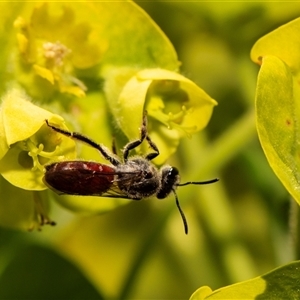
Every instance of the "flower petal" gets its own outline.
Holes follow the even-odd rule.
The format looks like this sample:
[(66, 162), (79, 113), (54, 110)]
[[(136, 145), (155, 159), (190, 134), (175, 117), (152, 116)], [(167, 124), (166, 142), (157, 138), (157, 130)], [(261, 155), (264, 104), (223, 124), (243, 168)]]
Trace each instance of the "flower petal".
[(3, 101), (1, 111), (3, 120), (3, 124), (8, 145), (11, 145), (19, 141), (25, 140), (37, 132), (44, 123), (46, 119), (50, 119), (53, 115), (53, 114), (35, 105), (29, 101), (27, 96), (19, 89), (12, 89), (3, 97)]
[(140, 134), (139, 129), (142, 121), (143, 111), (147, 110), (149, 118), (149, 129), (151, 138), (155, 135), (154, 132), (158, 133), (155, 142), (160, 149), (165, 149), (166, 151), (161, 151), (161, 155), (154, 161), (157, 163), (163, 163), (176, 149), (178, 145), (178, 140), (183, 136), (188, 136), (204, 128), (207, 124), (211, 116), (213, 108), (218, 103), (210, 97), (192, 81), (177, 73), (162, 69), (146, 69), (138, 72), (128, 80), (120, 94), (117, 107), (114, 108), (120, 127), (129, 139), (138, 139)]

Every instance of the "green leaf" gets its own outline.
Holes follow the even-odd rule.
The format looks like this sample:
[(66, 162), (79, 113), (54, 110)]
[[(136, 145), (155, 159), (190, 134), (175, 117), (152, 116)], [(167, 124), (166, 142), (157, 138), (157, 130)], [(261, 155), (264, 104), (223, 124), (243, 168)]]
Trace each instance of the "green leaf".
[[(168, 38), (152, 19), (148, 16), (146, 12), (133, 2), (129, 1), (120, 1), (115, 3), (105, 2), (89, 3), (89, 9), (86, 16), (91, 22), (95, 22), (95, 30), (97, 30), (99, 36), (106, 38), (109, 42), (109, 49), (105, 53), (103, 59), (103, 64), (106, 65), (138, 67), (140, 69), (144, 68), (159, 67), (168, 69), (174, 71), (178, 70), (180, 64), (177, 58), (176, 51)], [(78, 8), (78, 3), (74, 3), (74, 7)], [(99, 21), (99, 15), (101, 15), (101, 19)]]
[(298, 18), (280, 27), (261, 38), (256, 42), (251, 51), (251, 58), (255, 63), (261, 64), (261, 58), (271, 55), (279, 58), (285, 62), (294, 72), (299, 74), (300, 68), (300, 56), (298, 50), (300, 46), (300, 38), (299, 34), (300, 26), (300, 18)]
[(104, 299), (90, 282), (85, 278), (83, 273), (75, 266), (54, 251), (50, 249), (41, 246), (31, 245), (32, 246), (22, 247), (11, 260), (12, 253), (14, 253), (15, 249), (10, 249), (10, 256), (7, 258), (11, 259), (0, 277), (0, 298), (3, 299), (54, 299)]
[(261, 67), (258, 78), (256, 94), (256, 115), (258, 135), (263, 149), (270, 165), (285, 187), (298, 203), (300, 203), (300, 192), (299, 188), (300, 176), (299, 169), (300, 163), (299, 148), (300, 92), (300, 88), (298, 83), (300, 70), (300, 57), (299, 53), (300, 43), (300, 19), (296, 19), (272, 32), (259, 40), (254, 46), (251, 52), (252, 60), (261, 64)]
[(282, 182), (291, 195), (300, 203), (300, 190), (298, 189), (300, 180), (298, 147), (299, 135), (299, 129), (297, 125), (297, 112), (295, 95), (293, 93), (293, 80), (291, 71), (285, 63), (276, 57), (267, 56), (263, 59), (263, 63), (259, 75), (256, 97), (256, 108), (257, 128), (261, 144), (268, 160), (275, 173)]
[(300, 261), (297, 261), (278, 268), (262, 276), (249, 280), (222, 288), (209, 293), (209, 288), (205, 286), (199, 289), (191, 296), (190, 300), (202, 300), (207, 299), (211, 300), (216, 299), (284, 299), (299, 299), (300, 273), (299, 274)]

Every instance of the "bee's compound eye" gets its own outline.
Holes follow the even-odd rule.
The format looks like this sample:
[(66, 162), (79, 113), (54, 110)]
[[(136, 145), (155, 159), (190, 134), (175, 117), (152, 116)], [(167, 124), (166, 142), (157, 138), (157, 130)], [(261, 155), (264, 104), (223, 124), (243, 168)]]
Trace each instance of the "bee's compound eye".
[(176, 178), (179, 173), (178, 169), (174, 167), (170, 167), (169, 170), (168, 174), (167, 176), (171, 178)]
[(178, 169), (174, 167), (166, 166), (161, 170), (161, 187), (158, 193), (157, 194), (157, 198), (159, 199), (163, 199), (167, 197), (171, 192), (171, 191), (175, 189), (179, 182), (180, 178)]

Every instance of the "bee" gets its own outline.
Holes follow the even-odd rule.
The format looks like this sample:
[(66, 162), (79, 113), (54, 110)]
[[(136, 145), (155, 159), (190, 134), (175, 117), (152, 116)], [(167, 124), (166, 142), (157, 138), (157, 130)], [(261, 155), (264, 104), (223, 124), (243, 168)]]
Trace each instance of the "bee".
[[(147, 117), (145, 112), (143, 119), (139, 139), (127, 143), (123, 149), (123, 157), (118, 157), (114, 151), (112, 152), (102, 145), (95, 142), (88, 137), (76, 132), (71, 132), (57, 127), (51, 124), (46, 119), (46, 124), (53, 130), (61, 134), (86, 144), (98, 150), (100, 153), (110, 164), (103, 164), (98, 162), (78, 160), (55, 162), (45, 166), (44, 182), (50, 189), (59, 194), (64, 194), (86, 196), (95, 196), (117, 198), (122, 198), (132, 200), (140, 200), (154, 196), (159, 199), (165, 199), (173, 192), (176, 204), (182, 219), (185, 233), (188, 234), (188, 226), (186, 218), (183, 211), (180, 206), (176, 192), (176, 188), (180, 186), (184, 186), (192, 184), (197, 185), (210, 184), (218, 181), (217, 178), (206, 181), (180, 183), (180, 177), (178, 169), (168, 165), (164, 166), (159, 169), (151, 162), (160, 153), (158, 148), (148, 135), (147, 126)], [(145, 140), (153, 151), (144, 156), (129, 156), (130, 151), (141, 145)]]

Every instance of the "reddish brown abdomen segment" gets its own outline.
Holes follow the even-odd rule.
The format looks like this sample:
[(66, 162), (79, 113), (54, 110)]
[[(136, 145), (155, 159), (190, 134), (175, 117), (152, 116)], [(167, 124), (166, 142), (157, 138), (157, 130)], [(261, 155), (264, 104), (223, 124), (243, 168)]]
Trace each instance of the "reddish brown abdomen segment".
[(58, 193), (62, 194), (99, 196), (110, 189), (114, 179), (114, 168), (100, 163), (83, 161), (66, 161), (62, 162), (59, 162), (46, 166), (46, 172), (44, 178), (45, 184)]

